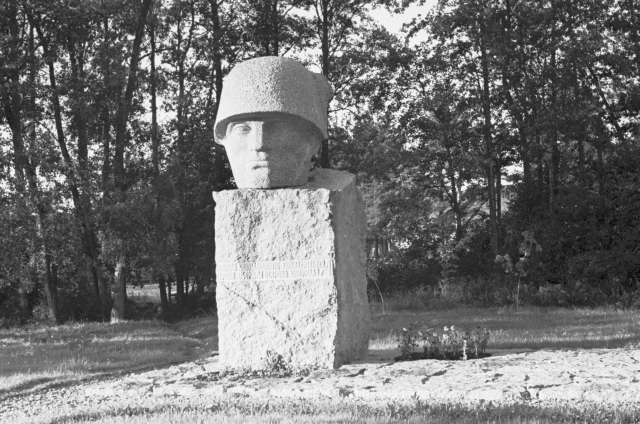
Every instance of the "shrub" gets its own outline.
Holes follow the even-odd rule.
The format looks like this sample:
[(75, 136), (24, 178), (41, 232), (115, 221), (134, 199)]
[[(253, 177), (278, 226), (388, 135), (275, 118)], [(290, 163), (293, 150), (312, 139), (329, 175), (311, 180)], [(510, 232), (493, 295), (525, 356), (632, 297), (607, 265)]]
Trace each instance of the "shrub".
[(62, 322), (70, 321), (98, 321), (102, 320), (102, 306), (92, 290), (85, 284), (75, 281), (70, 281), (58, 289), (58, 306)]
[(367, 263), (367, 274), (369, 282), (369, 289), (375, 292), (379, 290), (384, 294), (389, 294), (397, 292), (406, 292), (424, 286), (436, 286), (441, 269), (438, 262), (434, 260), (409, 260), (398, 253), (394, 252), (390, 257), (382, 258), (377, 260), (369, 259)]
[[(488, 356), (486, 349), (491, 333), (485, 328), (478, 327), (473, 331), (467, 330), (463, 332), (456, 330), (453, 326), (444, 328), (440, 330), (425, 326), (419, 327), (414, 324), (408, 328), (404, 328), (398, 339), (398, 348), (401, 352), (400, 356), (394, 359), (402, 361), (407, 360), (431, 359), (452, 360), (466, 360), (470, 358), (476, 359)], [(415, 348), (422, 347), (422, 352), (415, 352)]]

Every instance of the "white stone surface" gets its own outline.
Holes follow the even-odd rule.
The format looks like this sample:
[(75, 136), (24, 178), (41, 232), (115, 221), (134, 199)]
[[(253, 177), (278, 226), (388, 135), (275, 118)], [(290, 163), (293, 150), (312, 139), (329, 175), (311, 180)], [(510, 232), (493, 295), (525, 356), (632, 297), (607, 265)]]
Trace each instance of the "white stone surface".
[(270, 190), (232, 190), (214, 193), (216, 204), (216, 250), (217, 300), (219, 323), (220, 362), (225, 367), (236, 369), (264, 369), (268, 353), (280, 355), (294, 368), (334, 368), (365, 355), (368, 343), (369, 308), (366, 295), (365, 258), (364, 254), (365, 220), (362, 202), (357, 193), (354, 176), (340, 171), (318, 170), (312, 174), (308, 185), (297, 188)]

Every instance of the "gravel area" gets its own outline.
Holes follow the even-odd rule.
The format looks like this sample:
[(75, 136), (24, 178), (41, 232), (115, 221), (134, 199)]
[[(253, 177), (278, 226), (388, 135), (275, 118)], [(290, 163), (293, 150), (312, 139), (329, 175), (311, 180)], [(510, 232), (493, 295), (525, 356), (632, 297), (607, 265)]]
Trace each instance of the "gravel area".
[(295, 399), (348, 401), (370, 403), (423, 400), (431, 402), (455, 402), (502, 405), (525, 403), (546, 406), (564, 404), (579, 405), (583, 403), (614, 405), (623, 404), (640, 404), (640, 349), (593, 349), (589, 350), (545, 350), (518, 352), (494, 352), (492, 357), (477, 360), (455, 361), (424, 360), (408, 362), (393, 362), (393, 351), (370, 351), (368, 360), (344, 366), (337, 370), (316, 371), (305, 377), (247, 379), (236, 376), (221, 376), (217, 356), (160, 369), (62, 387), (11, 397), (0, 402), (0, 423), (46, 422), (56, 418), (106, 413), (117, 409), (154, 410), (167, 405), (187, 405), (206, 408), (215, 399), (240, 397), (259, 401), (267, 399)]

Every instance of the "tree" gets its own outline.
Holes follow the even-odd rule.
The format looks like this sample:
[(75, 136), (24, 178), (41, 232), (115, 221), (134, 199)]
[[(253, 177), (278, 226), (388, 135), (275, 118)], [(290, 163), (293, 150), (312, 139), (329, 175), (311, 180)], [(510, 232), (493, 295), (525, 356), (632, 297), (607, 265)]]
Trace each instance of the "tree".
[[(115, 190), (115, 207), (120, 206), (125, 200), (127, 191), (134, 181), (127, 175), (125, 166), (124, 155), (127, 142), (127, 124), (129, 120), (134, 93), (138, 77), (138, 68), (141, 52), (141, 46), (148, 14), (153, 4), (153, 0), (143, 0), (137, 15), (136, 30), (131, 49), (126, 86), (116, 110), (114, 123), (115, 133), (115, 145), (113, 161), (113, 175)], [(117, 322), (126, 319), (125, 307), (126, 293), (126, 249), (121, 245), (116, 254), (115, 267), (114, 302), (111, 314), (111, 322)]]
[[(319, 60), (321, 71), (333, 85), (337, 96), (353, 79), (347, 77), (350, 64), (350, 54), (358, 56), (365, 52), (353, 47), (355, 35), (368, 30), (366, 25), (371, 25), (371, 18), (367, 15), (368, 8), (384, 6), (391, 8), (395, 5), (395, 11), (399, 12), (403, 9), (394, 0), (309, 0), (315, 15), (315, 35), (321, 52)], [(320, 156), (320, 166), (324, 168), (330, 168), (329, 139), (322, 141)], [(402, 2), (405, 7), (411, 2)]]
[[(42, 266), (42, 278), (47, 299), (49, 314), (50, 319), (56, 323), (60, 321), (58, 308), (57, 289), (57, 283), (52, 267), (52, 257), (48, 241), (46, 222), (48, 211), (46, 205), (42, 202), (37, 180), (36, 167), (29, 159), (29, 155), (25, 147), (25, 136), (23, 131), (26, 120), (24, 115), (30, 116), (32, 120), (36, 119), (35, 102), (24, 99), (22, 93), (24, 89), (21, 79), (22, 72), (29, 64), (27, 56), (22, 53), (26, 47), (21, 34), (27, 26), (27, 22), (19, 12), (17, 3), (3, 4), (2, 34), (7, 54), (2, 69), (3, 92), (2, 96), (4, 115), (11, 130), (12, 135), (14, 159), (14, 170), (16, 178), (16, 187), (21, 196), (27, 203), (31, 212), (35, 218), (37, 249), (31, 253), (37, 256)], [(34, 57), (33, 31), (29, 31), (29, 54)], [(34, 83), (34, 64), (32, 59), (31, 68), (31, 91), (35, 90)]]

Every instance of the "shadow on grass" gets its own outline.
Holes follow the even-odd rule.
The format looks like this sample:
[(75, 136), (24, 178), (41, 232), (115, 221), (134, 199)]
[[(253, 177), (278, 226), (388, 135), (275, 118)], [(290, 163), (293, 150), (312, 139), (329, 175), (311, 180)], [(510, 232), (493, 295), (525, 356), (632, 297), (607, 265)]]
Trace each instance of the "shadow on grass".
[(0, 400), (4, 400), (5, 398), (14, 397), (12, 396), (4, 396), (7, 395), (13, 395), (25, 390), (28, 390), (38, 386), (46, 385), (48, 383), (55, 382), (59, 382), (59, 377), (45, 377), (30, 379), (24, 382), (14, 386), (8, 389), (0, 389)]
[(62, 375), (58, 376), (31, 379), (17, 385), (12, 386), (9, 388), (0, 389), (0, 401), (19, 397), (27, 393), (47, 389), (59, 389), (68, 387), (83, 383), (102, 380), (127, 374), (136, 373), (141, 373), (161, 368), (168, 368), (172, 366), (184, 363), (186, 359), (181, 359), (149, 365), (150, 364), (135, 366), (125, 369), (89, 373), (82, 376), (66, 376)]
[(609, 349), (624, 348), (640, 346), (640, 337), (634, 336), (633, 337), (607, 338), (592, 340), (553, 340), (537, 342), (521, 341), (523, 342), (500, 342), (490, 343), (493, 349), (508, 349), (529, 348), (534, 350), (545, 349)]
[(27, 392), (54, 387), (60, 387), (94, 379), (101, 379), (126, 373), (141, 372), (197, 359), (207, 352), (201, 341), (195, 338), (186, 336), (168, 324), (156, 322), (136, 322), (115, 325), (105, 324), (78, 324), (56, 327), (46, 327), (0, 332), (0, 400)]
[(197, 339), (205, 345), (207, 350), (211, 352), (218, 351), (218, 320), (214, 315), (209, 317), (205, 317), (193, 319), (176, 324), (176, 329), (186, 336)]

